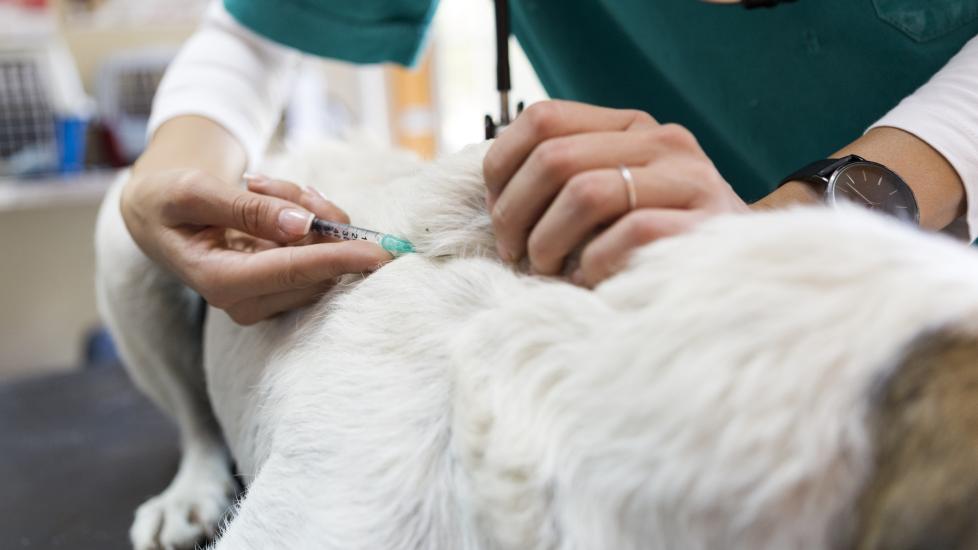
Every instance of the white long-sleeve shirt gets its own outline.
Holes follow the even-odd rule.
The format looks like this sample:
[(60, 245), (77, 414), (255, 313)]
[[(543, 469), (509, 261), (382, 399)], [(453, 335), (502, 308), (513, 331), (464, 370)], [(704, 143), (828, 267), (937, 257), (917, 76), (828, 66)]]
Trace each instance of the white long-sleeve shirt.
[(224, 8), (221, 0), (215, 0), (209, 7), (199, 28), (184, 45), (168, 69), (157, 90), (148, 127), (149, 136), (167, 120), (184, 115), (200, 115), (219, 123), (242, 144), (248, 156), (250, 166), (254, 166), (261, 158), (287, 102), (302, 53), (264, 38), (239, 24)]
[[(162, 80), (156, 96), (149, 124), (150, 135), (165, 121), (181, 115), (200, 115), (213, 120), (229, 131), (244, 147), (252, 167), (260, 160), (281, 115), (301, 56), (299, 52), (261, 37), (238, 23), (225, 10), (220, 0), (215, 0), (208, 10), (200, 27), (184, 46)], [(963, 182), (967, 199), (967, 220), (971, 239), (978, 237), (978, 36), (969, 42), (928, 82), (870, 127), (895, 127), (915, 135), (943, 155), (957, 172)]]

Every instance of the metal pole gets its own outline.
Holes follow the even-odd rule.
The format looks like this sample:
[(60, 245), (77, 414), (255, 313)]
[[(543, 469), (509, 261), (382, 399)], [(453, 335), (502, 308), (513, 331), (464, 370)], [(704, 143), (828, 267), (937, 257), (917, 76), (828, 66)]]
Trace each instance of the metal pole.
[(510, 112), (509, 93), (511, 89), (509, 58), (509, 46), (510, 26), (507, 0), (494, 0), (495, 9), (496, 53), (497, 69), (496, 67), (497, 89), (500, 95), (500, 126), (508, 125), (511, 121)]

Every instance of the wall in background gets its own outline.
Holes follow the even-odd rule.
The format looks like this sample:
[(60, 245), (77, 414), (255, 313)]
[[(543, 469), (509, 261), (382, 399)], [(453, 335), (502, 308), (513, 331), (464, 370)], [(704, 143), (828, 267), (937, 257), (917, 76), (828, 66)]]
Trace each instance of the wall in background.
[(192, 26), (158, 27), (115, 29), (66, 29), (63, 35), (78, 67), (86, 91), (91, 94), (94, 90), (94, 82), (97, 75), (98, 64), (108, 56), (119, 51), (153, 48), (176, 51), (185, 38), (191, 34)]

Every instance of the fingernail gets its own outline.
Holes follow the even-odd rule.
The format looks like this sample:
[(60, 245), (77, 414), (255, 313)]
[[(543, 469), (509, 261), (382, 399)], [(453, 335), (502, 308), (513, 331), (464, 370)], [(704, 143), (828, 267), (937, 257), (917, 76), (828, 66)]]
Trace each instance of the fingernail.
[(586, 282), (584, 275), (581, 269), (577, 269), (571, 274), (570, 279), (573, 284), (580, 286), (584, 286)]
[(278, 217), (279, 228), (286, 233), (296, 235), (305, 235), (309, 232), (314, 216), (313, 214), (302, 210), (289, 208), (282, 210)]

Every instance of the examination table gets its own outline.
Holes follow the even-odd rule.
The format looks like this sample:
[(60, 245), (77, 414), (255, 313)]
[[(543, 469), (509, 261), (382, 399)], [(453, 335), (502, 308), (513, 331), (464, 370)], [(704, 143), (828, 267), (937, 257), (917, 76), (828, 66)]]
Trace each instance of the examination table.
[(87, 368), (72, 373), (18, 380), (0, 385), (0, 546), (3, 550), (24, 549), (120, 550), (130, 548), (127, 532), (138, 504), (163, 490), (175, 473), (179, 456), (176, 428), (133, 386), (120, 366), (114, 364)]

